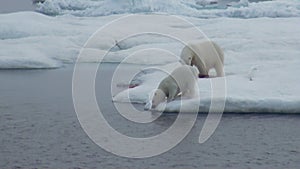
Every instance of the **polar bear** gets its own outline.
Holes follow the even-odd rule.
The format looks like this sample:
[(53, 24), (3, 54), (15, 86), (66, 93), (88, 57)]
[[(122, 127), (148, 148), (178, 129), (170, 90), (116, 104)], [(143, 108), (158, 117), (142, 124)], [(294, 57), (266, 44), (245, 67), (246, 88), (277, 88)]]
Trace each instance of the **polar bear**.
[(184, 65), (177, 68), (169, 75), (161, 81), (157, 89), (155, 89), (153, 93), (149, 103), (145, 105), (145, 109), (150, 109), (154, 108), (159, 104), (166, 101), (166, 98), (168, 102), (173, 100), (181, 94), (182, 97), (190, 98), (196, 95), (197, 94), (196, 89), (197, 80), (199, 72), (197, 68), (188, 65)]
[(210, 69), (214, 68), (216, 72), (218, 77), (223, 77), (224, 75), (224, 71), (223, 67), (224, 63), (224, 54), (222, 50), (215, 42), (211, 41), (199, 41), (191, 43), (190, 43), (182, 49), (181, 56), (180, 56), (184, 64), (190, 65), (194, 65), (198, 68), (199, 72), (200, 72), (199, 77), (209, 77), (209, 73), (208, 75)]

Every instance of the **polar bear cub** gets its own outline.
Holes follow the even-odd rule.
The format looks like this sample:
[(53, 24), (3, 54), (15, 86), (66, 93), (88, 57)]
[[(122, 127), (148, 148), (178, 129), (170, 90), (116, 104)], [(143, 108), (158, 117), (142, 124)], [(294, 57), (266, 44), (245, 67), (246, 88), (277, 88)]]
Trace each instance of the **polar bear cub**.
[(199, 72), (197, 68), (188, 65), (184, 65), (177, 68), (169, 75), (161, 81), (157, 89), (155, 89), (153, 93), (149, 103), (145, 105), (145, 109), (150, 109), (154, 108), (161, 103), (166, 101), (167, 100), (168, 102), (173, 100), (181, 94), (182, 97), (190, 98), (196, 95), (197, 93), (196, 89), (197, 81), (198, 76)]
[(198, 41), (196, 42), (190, 43), (184, 47), (181, 53), (181, 58), (184, 63), (188, 65), (194, 65), (198, 68), (199, 72), (200, 72), (199, 77), (209, 77), (209, 70), (214, 68), (216, 72), (218, 77), (223, 77), (224, 75), (224, 54), (222, 50), (215, 42), (211, 41)]

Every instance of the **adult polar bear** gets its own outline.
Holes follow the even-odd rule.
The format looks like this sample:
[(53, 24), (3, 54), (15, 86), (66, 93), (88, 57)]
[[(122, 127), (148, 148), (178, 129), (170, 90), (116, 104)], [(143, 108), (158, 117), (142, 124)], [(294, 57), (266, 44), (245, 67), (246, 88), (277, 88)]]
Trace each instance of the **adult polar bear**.
[(224, 54), (222, 50), (215, 42), (206, 40), (207, 41), (199, 41), (190, 43), (184, 47), (181, 53), (181, 58), (184, 62), (185, 64), (190, 65), (194, 65), (198, 68), (199, 72), (199, 77), (209, 77), (209, 70), (213, 68), (214, 68), (216, 72), (218, 77), (223, 77), (224, 75)]
[(154, 108), (161, 103), (167, 101), (171, 101), (175, 99), (175, 98), (179, 96), (179, 93), (181, 93), (181, 97), (191, 98), (197, 94), (196, 85), (197, 87), (197, 82), (199, 71), (194, 67), (188, 65), (184, 65), (177, 68), (169, 75), (162, 80), (159, 85), (157, 89), (155, 89), (152, 96), (151, 97), (150, 102), (146, 103), (145, 109), (150, 109)]

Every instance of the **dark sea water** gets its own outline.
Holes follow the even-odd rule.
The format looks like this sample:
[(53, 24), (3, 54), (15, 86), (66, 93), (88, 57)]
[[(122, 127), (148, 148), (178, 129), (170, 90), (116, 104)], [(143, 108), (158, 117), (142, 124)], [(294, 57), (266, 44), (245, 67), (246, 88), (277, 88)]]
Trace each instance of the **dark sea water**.
[[(96, 145), (81, 128), (74, 110), (72, 100), (72, 80), (73, 66), (66, 66), (65, 68), (50, 70), (0, 70), (0, 77), (1, 81), (0, 92), (0, 168), (133, 168), (173, 168), (178, 169), (207, 168), (222, 169), (226, 168), (283, 169), (297, 169), (300, 165), (300, 115), (288, 115), (248, 114), (224, 114), (216, 131), (210, 139), (203, 144), (198, 144), (198, 137), (206, 116), (199, 114), (196, 123), (189, 135), (177, 146), (171, 150), (159, 156), (143, 159), (132, 159), (115, 156)], [(96, 96), (103, 113), (110, 124), (121, 133), (137, 137), (141, 137), (158, 134), (168, 128), (175, 120), (177, 114), (165, 114), (157, 120), (149, 124), (135, 124), (125, 119), (116, 112), (111, 101), (110, 80), (116, 64), (103, 64), (96, 80)], [(86, 64), (86, 69), (90, 69), (94, 64)], [(127, 71), (135, 66), (127, 66)]]
[(34, 6), (32, 2), (32, 0), (0, 0), (0, 13), (8, 13), (22, 11), (32, 11), (34, 10)]

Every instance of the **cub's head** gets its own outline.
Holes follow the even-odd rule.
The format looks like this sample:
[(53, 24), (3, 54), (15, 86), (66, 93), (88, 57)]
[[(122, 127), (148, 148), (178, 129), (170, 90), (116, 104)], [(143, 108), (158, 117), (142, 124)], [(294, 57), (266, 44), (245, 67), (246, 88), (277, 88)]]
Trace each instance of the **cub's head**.
[(165, 93), (161, 90), (159, 89), (155, 89), (152, 93), (150, 97), (150, 102), (147, 103), (145, 107), (145, 109), (153, 109), (157, 107), (160, 103), (165, 102), (166, 98), (166, 97)]
[(152, 107), (150, 108), (154, 108), (158, 105), (166, 100), (166, 96), (164, 92), (162, 90), (158, 89), (157, 89), (153, 92), (153, 96), (151, 101)]

